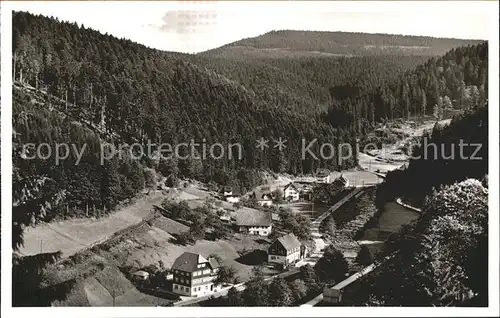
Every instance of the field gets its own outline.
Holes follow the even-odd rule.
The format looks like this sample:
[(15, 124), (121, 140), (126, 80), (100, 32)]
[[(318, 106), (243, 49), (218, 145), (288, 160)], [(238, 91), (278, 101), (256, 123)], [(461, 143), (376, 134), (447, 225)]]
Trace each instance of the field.
[(384, 211), (381, 215), (378, 223), (380, 231), (383, 232), (395, 233), (399, 231), (403, 225), (407, 224), (419, 217), (419, 213), (408, 209), (394, 202), (390, 202), (385, 205)]
[(163, 194), (156, 192), (155, 193), (132, 204), (106, 217), (98, 219), (75, 219), (49, 223), (35, 227), (26, 228), (24, 235), (24, 246), (20, 249), (20, 253), (24, 255), (33, 255), (42, 252), (55, 252), (59, 250), (62, 252), (64, 257), (69, 256), (90, 245), (95, 244), (109, 237), (119, 230), (138, 223), (144, 218), (149, 215), (153, 206), (161, 203), (164, 198)]
[(296, 214), (301, 214), (311, 219), (314, 219), (319, 216), (330, 208), (330, 205), (319, 203), (314, 203), (314, 208), (311, 202), (307, 201), (296, 202), (277, 205), (280, 207), (287, 208), (291, 209), (292, 212)]
[[(136, 224), (140, 222), (150, 214), (154, 205), (160, 205), (164, 199), (169, 198), (179, 201), (186, 199), (191, 208), (202, 206), (211, 193), (189, 185), (181, 190), (172, 189), (167, 193), (156, 191), (149, 195), (140, 199), (130, 205), (117, 209), (117, 211), (107, 216), (97, 219), (73, 219), (39, 225), (39, 226), (26, 228), (24, 235), (24, 246), (20, 249), (20, 253), (24, 255), (33, 255), (42, 252), (46, 253), (51, 252), (61, 251), (64, 257), (70, 256), (87, 247), (101, 242), (112, 236), (115, 232)], [(232, 205), (226, 202), (218, 201), (221, 207), (228, 209), (232, 208)]]
[[(52, 285), (75, 279), (78, 283), (73, 287), (66, 300), (53, 303), (58, 306), (111, 306), (115, 295), (115, 306), (147, 306), (154, 305), (159, 301), (156, 297), (142, 293), (135, 288), (120, 269), (131, 267), (137, 269), (153, 264), (158, 265), (160, 259), (166, 268), (170, 267), (178, 256), (187, 251), (201, 254), (205, 256), (215, 253), (221, 257), (225, 265), (234, 267), (240, 280), (247, 280), (251, 275), (253, 267), (264, 260), (262, 250), (268, 246), (268, 242), (260, 238), (236, 234), (228, 240), (209, 241), (205, 240), (197, 241), (194, 245), (184, 246), (174, 244), (174, 239), (171, 233), (179, 233), (186, 230), (186, 226), (164, 217), (161, 217), (121, 237), (114, 242), (96, 246), (90, 250), (78, 253), (69, 261), (48, 268), (45, 277), (44, 285)], [(242, 250), (250, 251), (257, 250), (248, 257), (241, 258), (238, 252)]]
[(337, 178), (342, 174), (344, 176), (348, 179), (351, 186), (355, 186), (360, 187), (358, 186), (375, 185), (381, 183), (383, 179), (369, 171), (351, 170), (339, 172), (333, 172), (331, 179), (333, 180)]

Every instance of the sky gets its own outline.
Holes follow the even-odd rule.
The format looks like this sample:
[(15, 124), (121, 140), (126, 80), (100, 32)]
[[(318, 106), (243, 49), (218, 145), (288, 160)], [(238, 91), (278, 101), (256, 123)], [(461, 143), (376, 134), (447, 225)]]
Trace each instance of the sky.
[(272, 30), (290, 29), (295, 30), (342, 31), (415, 35), (469, 39), (487, 39), (489, 30), (487, 4), (462, 2), (409, 2), (405, 3), (393, 2), (350, 2), (332, 1), (328, 2), (294, 1), (265, 2), (203, 1), (161, 2), (96, 2), (92, 1), (76, 2), (10, 2), (13, 9), (56, 17), (61, 20), (74, 22), (120, 37), (127, 38), (145, 45), (162, 50), (194, 53), (217, 47), (244, 38), (257, 36)]

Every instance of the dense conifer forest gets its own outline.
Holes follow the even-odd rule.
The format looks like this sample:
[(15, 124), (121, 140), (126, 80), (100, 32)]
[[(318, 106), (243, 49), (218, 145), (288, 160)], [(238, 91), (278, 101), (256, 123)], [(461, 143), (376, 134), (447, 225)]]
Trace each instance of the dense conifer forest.
[[(446, 159), (442, 154), (431, 160), (424, 158), (411, 160), (408, 169), (391, 172), (377, 192), (377, 206), (399, 197), (423, 210), (420, 220), (389, 239), (385, 247), (386, 255), (392, 255), (373, 275), (361, 280), (362, 286), (350, 299), (355, 305), (475, 305), (484, 306), (487, 301), (487, 190), (488, 76), (488, 47), (486, 42), (452, 39), (335, 32), (273, 31), (259, 37), (238, 41), (214, 50), (194, 55), (160, 51), (71, 23), (51, 18), (19, 12), (13, 14), (13, 250), (17, 251), (22, 243), (24, 226), (61, 217), (89, 217), (113, 210), (119, 203), (155, 186), (160, 174), (173, 186), (178, 178), (196, 179), (211, 185), (234, 185), (245, 191), (260, 183), (260, 172), (310, 174), (322, 167), (337, 171), (357, 166), (357, 153), (349, 160), (301, 158), (301, 140), (318, 138), (320, 142), (355, 144), (358, 139), (373, 131), (376, 126), (389, 120), (415, 118), (444, 118), (448, 109), (462, 112), (447, 127), (435, 126), (427, 142), (445, 146), (447, 156), (451, 147), (462, 142), (484, 145), (477, 153), (475, 147), (466, 147), (465, 156), (478, 156), (483, 160)], [(176, 144), (191, 141), (227, 144), (238, 143), (244, 147), (242, 157), (203, 160), (194, 158), (183, 160), (141, 157), (128, 146), (119, 155), (101, 162), (102, 145), (162, 143)], [(23, 304), (50, 304), (54, 293), (62, 297), (68, 292), (66, 284), (40, 289), (43, 265), (57, 261), (62, 253), (43, 253), (25, 257), (13, 253), (13, 297)], [(55, 163), (54, 157), (30, 159), (36, 150), (23, 148), (28, 143), (37, 144), (46, 143), (53, 151), (58, 144), (67, 144), (84, 151), (82, 157), (70, 151), (66, 159)], [(290, 301), (257, 301), (254, 297), (268, 292), (254, 279), (241, 295), (234, 289), (228, 299), (235, 306), (239, 297), (250, 305), (290, 305)], [(340, 260), (343, 271), (334, 271), (333, 282), (343, 279), (349, 267), (341, 253), (331, 246), (320, 264), (326, 265), (324, 275), (335, 266), (332, 260)], [(286, 152), (280, 152), (271, 146), (265, 153), (255, 149), (255, 143), (260, 137), (288, 139)], [(321, 289), (305, 265), (301, 271), (314, 295)], [(281, 279), (268, 286), (272, 296), (287, 288)], [(413, 147), (414, 155), (423, 154), (424, 146)], [(301, 285), (304, 294), (311, 291)]]
[(449, 185), (471, 178), (482, 180), (488, 172), (488, 106), (469, 110), (463, 114), (454, 118), (449, 126), (443, 127), (436, 124), (432, 132), (424, 136), (417, 144), (412, 147), (413, 156), (407, 169), (403, 170), (396, 170), (388, 173), (386, 180), (378, 189), (379, 204), (399, 198), (403, 198), (415, 206), (424, 206), (424, 199), (442, 186)]
[[(212, 52), (195, 55), (158, 51), (71, 23), (61, 22), (55, 19), (19, 12), (13, 15), (13, 79), (18, 87), (14, 91), (13, 119), (16, 144), (48, 142), (53, 145), (64, 142), (90, 145), (78, 167), (74, 165), (76, 159), (72, 156), (59, 166), (48, 160), (24, 160), (14, 153), (15, 171), (19, 172), (19, 180), (25, 180), (24, 174), (48, 177), (50, 193), (65, 192), (64, 203), (55, 214), (74, 213), (73, 208), (82, 211), (111, 209), (120, 201), (153, 184), (148, 168), (152, 168), (166, 176), (185, 177), (218, 184), (235, 184), (246, 190), (259, 182), (258, 171), (265, 170), (293, 174), (312, 173), (319, 167), (338, 170), (356, 166), (356, 156), (339, 164), (336, 157), (326, 160), (301, 159), (301, 140), (319, 139), (317, 145), (322, 142), (355, 144), (355, 139), (370, 131), (377, 122), (400, 117), (440, 114), (444, 108), (463, 108), (483, 104), (487, 91), (487, 43), (450, 49), (443, 57), (425, 57), (399, 53), (383, 56), (325, 57), (304, 57), (273, 59), (224, 57)], [(242, 145), (242, 158), (214, 160), (154, 160), (144, 157), (139, 161), (123, 156), (99, 164), (98, 152), (103, 142), (132, 144), (188, 142), (192, 139), (197, 142), (229, 144), (238, 143)], [(255, 141), (261, 137), (288, 139), (286, 156), (272, 147), (265, 154), (255, 149)], [(455, 46), (469, 41), (395, 37), (390, 44), (406, 45), (406, 41), (430, 41), (425, 45)], [(366, 36), (369, 41), (379, 41), (378, 36)], [(315, 50), (314, 44), (303, 43), (310, 50)]]
[(279, 49), (293, 51), (299, 51), (326, 53), (341, 55), (372, 56), (377, 55), (400, 55), (398, 56), (419, 55), (427, 56), (434, 55), (443, 55), (452, 47), (461, 46), (465, 44), (478, 44), (482, 41), (441, 38), (437, 38), (422, 36), (412, 36), (388, 34), (371, 34), (348, 32), (305, 31), (283, 30), (276, 30), (257, 37), (244, 39), (223, 46), (208, 52), (233, 56), (235, 52), (235, 49), (242, 50), (250, 48), (261, 49)]

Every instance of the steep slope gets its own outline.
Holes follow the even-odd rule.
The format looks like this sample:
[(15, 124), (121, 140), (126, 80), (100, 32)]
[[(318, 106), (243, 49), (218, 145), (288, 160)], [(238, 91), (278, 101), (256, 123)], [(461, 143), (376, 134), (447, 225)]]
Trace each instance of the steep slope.
[[(54, 149), (57, 144), (74, 144), (80, 148), (89, 145), (80, 161), (73, 153), (59, 166), (52, 160), (24, 160), (16, 153), (14, 164), (20, 173), (50, 177), (50, 188), (52, 192), (67, 191), (58, 213), (78, 209), (86, 214), (88, 210), (112, 209), (119, 200), (131, 197), (146, 186), (150, 177), (144, 172), (146, 167), (154, 168), (165, 174), (224, 184), (232, 183), (247, 188), (252, 188), (256, 170), (270, 170), (278, 172), (309, 173), (320, 167), (339, 169), (355, 166), (355, 156), (338, 164), (338, 153), (324, 160), (302, 159), (301, 154), (302, 137), (308, 142), (318, 137), (315, 153), (322, 142), (330, 142), (335, 145), (353, 142), (354, 137), (348, 127), (337, 127), (329, 123), (317, 112), (311, 111), (311, 103), (299, 96), (300, 107), (263, 98), (239, 83), (181, 58), (185, 56), (150, 49), (75, 25), (25, 13), (17, 13), (13, 16), (15, 81), (20, 89), (14, 91), (13, 115), (16, 143), (47, 143)], [(151, 160), (155, 147), (149, 152), (148, 144), (167, 144), (173, 147), (192, 140), (207, 147), (198, 146), (193, 153), (188, 147), (179, 147), (179, 160)], [(125, 155), (101, 162), (101, 148), (104, 141), (112, 143), (117, 147), (124, 143), (142, 145), (143, 152), (132, 153), (140, 160), (132, 160), (131, 148), (124, 148)], [(281, 137), (287, 140), (286, 154), (273, 147), (273, 140)], [(262, 152), (255, 148), (255, 141), (262, 137), (269, 139), (269, 148)], [(221, 144), (224, 152), (221, 157), (220, 146), (210, 150), (214, 144)]]
[[(249, 188), (256, 169), (268, 169), (278, 172), (309, 173), (322, 166), (334, 170), (356, 165), (355, 155), (339, 164), (337, 155), (326, 160), (301, 159), (302, 137), (306, 142), (318, 138), (315, 154), (322, 142), (349, 143), (372, 128), (376, 122), (385, 119), (433, 113), (447, 107), (475, 107), (483, 103), (487, 93), (487, 43), (455, 49), (440, 58), (435, 58), (397, 77), (392, 73), (404, 73), (414, 61), (390, 57), (364, 57), (349, 59), (310, 58), (244, 62), (162, 52), (75, 25), (25, 13), (15, 13), (13, 17), (13, 58), (15, 79), (20, 87), (33, 87), (30, 94), (26, 89), (16, 92), (14, 111), (14, 126), (19, 142), (90, 143), (93, 147), (78, 167), (74, 169), (75, 157), (71, 156), (62, 170), (44, 161), (18, 161), (19, 165), (29, 165), (27, 171), (52, 177), (60, 189), (75, 185), (67, 198), (73, 198), (71, 206), (85, 211), (106, 206), (111, 209), (120, 199), (130, 197), (144, 187), (150, 178), (143, 175), (144, 167), (153, 167), (165, 174), (192, 178), (224, 184), (232, 183)], [(241, 147), (235, 156), (200, 160), (195, 154), (208, 154), (200, 147), (186, 160), (152, 161), (148, 152), (138, 161), (113, 159), (98, 167), (100, 146), (102, 138), (113, 143), (167, 143), (173, 147), (182, 142), (205, 142), (207, 148), (216, 143), (228, 146), (237, 142)], [(287, 140), (286, 152), (281, 152), (271, 146), (264, 153), (255, 149), (255, 141), (262, 137)], [(41, 96), (41, 102), (31, 104), (33, 93)], [(54, 109), (67, 115), (61, 117), (53, 113)], [(189, 151), (183, 147), (180, 154), (185, 156)], [(224, 154), (230, 155), (227, 147)]]

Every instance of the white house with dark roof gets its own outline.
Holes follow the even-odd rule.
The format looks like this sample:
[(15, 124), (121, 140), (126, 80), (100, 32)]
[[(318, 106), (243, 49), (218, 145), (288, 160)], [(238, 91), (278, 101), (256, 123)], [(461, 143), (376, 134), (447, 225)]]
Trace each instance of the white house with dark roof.
[(235, 187), (227, 187), (227, 186), (223, 188), (222, 192), (225, 200), (230, 203), (236, 203), (240, 202), (240, 196), (241, 196), (239, 188)]
[(272, 213), (269, 211), (263, 211), (246, 207), (242, 207), (236, 211), (236, 224), (240, 232), (254, 235), (267, 236), (271, 233), (272, 229)]
[(268, 262), (272, 263), (276, 263), (286, 265), (296, 262), (305, 257), (306, 253), (306, 247), (303, 245), (301, 243), (294, 234), (288, 234), (277, 239), (269, 246), (268, 251)]
[(255, 191), (253, 194), (253, 195), (257, 201), (257, 203), (261, 206), (272, 206), (273, 204), (271, 193), (267, 192)]
[(289, 184), (285, 186), (283, 191), (284, 195), (284, 200), (292, 201), (298, 201), (300, 196), (300, 192), (298, 187), (297, 185), (293, 183), (289, 183)]
[(172, 266), (173, 280), (173, 292), (186, 296), (201, 296), (215, 292), (218, 286), (214, 286), (212, 282), (216, 276), (218, 269), (220, 266), (214, 258), (206, 258), (199, 254), (184, 252), (174, 262)]
[(316, 177), (316, 182), (319, 183), (330, 183), (330, 173), (326, 171), (321, 171), (317, 173), (315, 177)]

